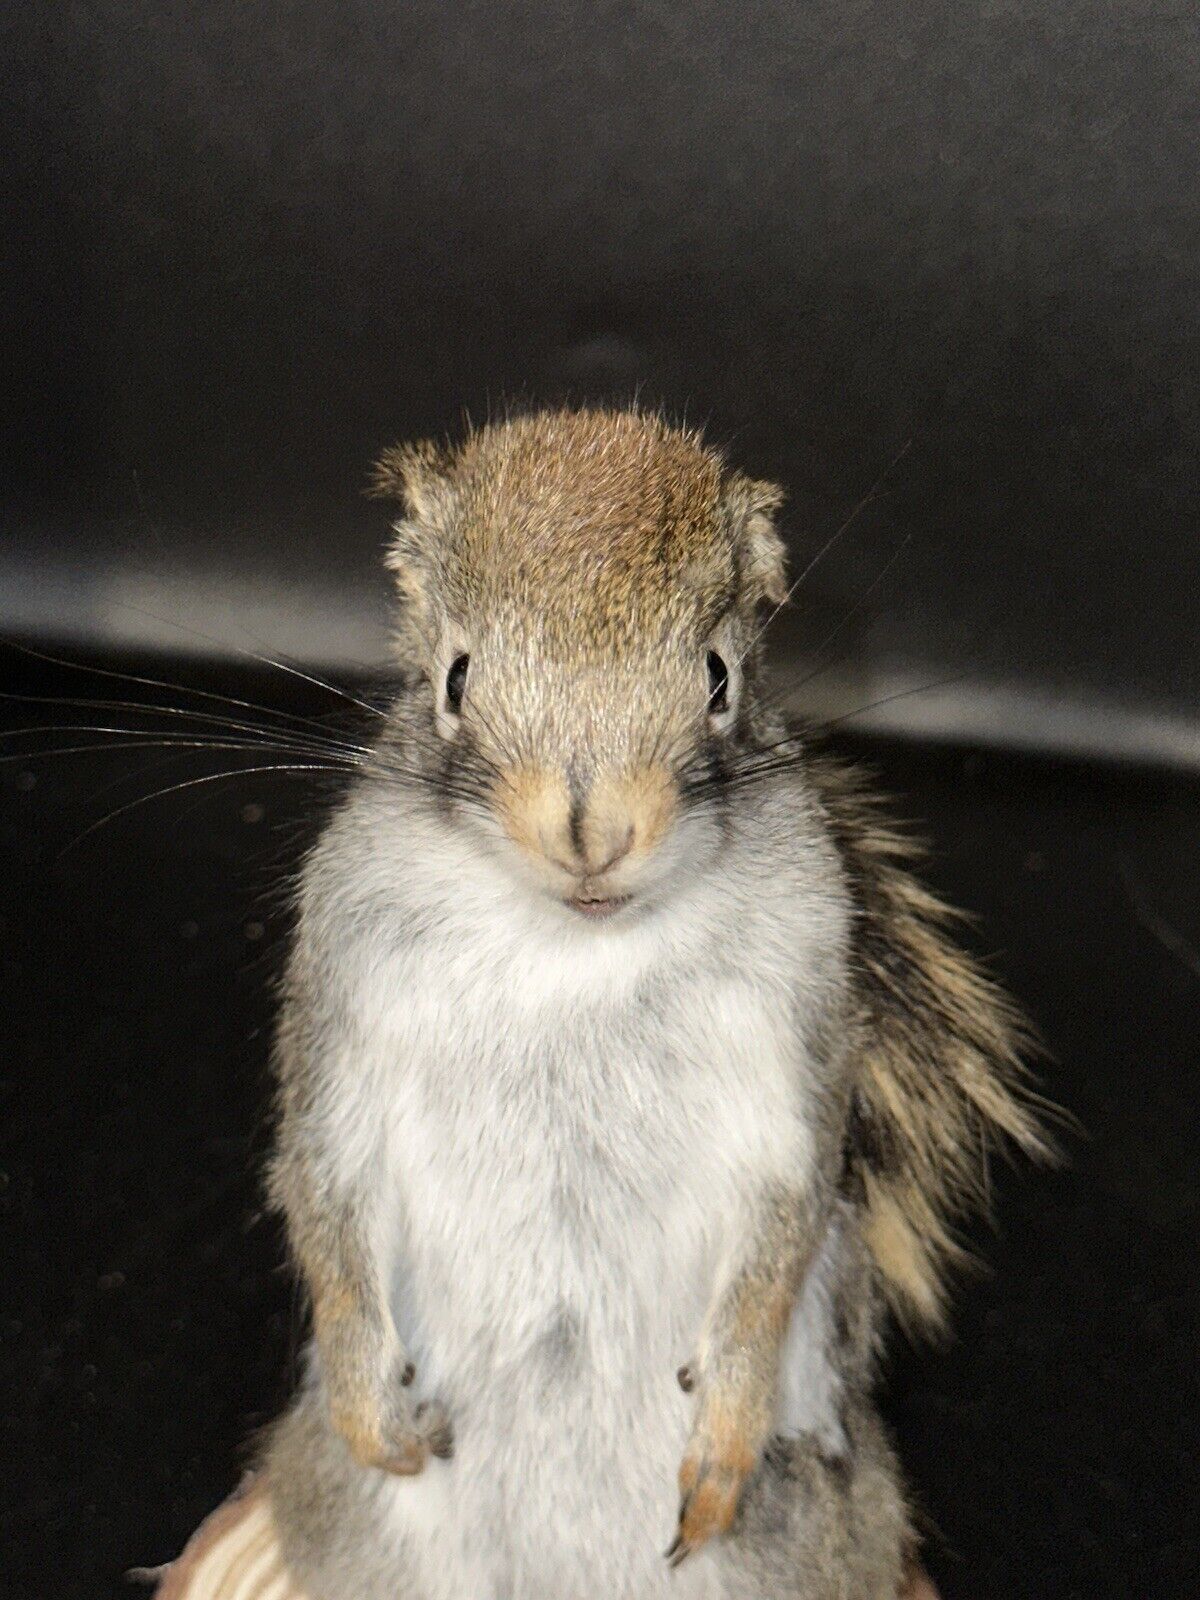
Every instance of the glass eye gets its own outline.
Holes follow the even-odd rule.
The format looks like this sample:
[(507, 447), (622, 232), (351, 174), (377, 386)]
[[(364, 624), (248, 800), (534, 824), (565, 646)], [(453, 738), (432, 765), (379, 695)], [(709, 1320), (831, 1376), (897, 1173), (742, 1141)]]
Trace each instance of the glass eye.
[(728, 669), (722, 657), (714, 651), (709, 651), (706, 658), (709, 686), (708, 711), (713, 714), (725, 711), (728, 706), (728, 688), (729, 678)]
[(460, 713), (464, 693), (469, 661), (468, 655), (462, 654), (455, 658), (448, 671), (445, 687), (446, 698), (448, 709), (456, 715)]

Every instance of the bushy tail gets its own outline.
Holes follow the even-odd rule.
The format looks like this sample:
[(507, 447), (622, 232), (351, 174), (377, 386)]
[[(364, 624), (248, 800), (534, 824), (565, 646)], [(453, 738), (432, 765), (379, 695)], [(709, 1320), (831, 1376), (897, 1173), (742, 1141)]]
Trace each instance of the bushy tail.
[(1041, 1114), (1050, 1108), (1031, 1090), (1023, 1062), (1035, 1042), (1021, 1012), (949, 935), (957, 915), (924, 888), (911, 871), (920, 851), (893, 823), (854, 768), (820, 757), (811, 766), (849, 876), (857, 909), (854, 961), (862, 1044), (847, 1150), (865, 1207), (865, 1236), (888, 1300), (900, 1320), (914, 1330), (936, 1328), (944, 1317), (947, 1271), (965, 1255), (954, 1230), (957, 1217), (987, 1203), (989, 1157), (993, 1147), (1007, 1142), (1039, 1160), (1055, 1155)]

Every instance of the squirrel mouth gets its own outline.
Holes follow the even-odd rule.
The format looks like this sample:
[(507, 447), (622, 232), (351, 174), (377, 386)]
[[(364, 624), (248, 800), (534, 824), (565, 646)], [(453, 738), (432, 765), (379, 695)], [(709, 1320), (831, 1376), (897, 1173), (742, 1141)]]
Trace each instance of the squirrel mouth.
[(617, 896), (611, 897), (601, 896), (582, 895), (566, 899), (566, 904), (573, 910), (584, 916), (592, 918), (604, 918), (613, 914), (628, 903), (629, 896)]

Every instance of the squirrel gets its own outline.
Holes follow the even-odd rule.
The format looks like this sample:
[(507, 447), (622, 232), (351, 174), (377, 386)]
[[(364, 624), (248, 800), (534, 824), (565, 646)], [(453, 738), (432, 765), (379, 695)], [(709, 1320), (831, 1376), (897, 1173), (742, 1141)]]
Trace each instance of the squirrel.
[(984, 1196), (988, 1145), (1002, 1138), (1037, 1156), (1047, 1147), (1022, 1064), (1027, 1037), (1019, 1012), (953, 940), (951, 912), (912, 876), (917, 852), (864, 781), (784, 716), (763, 689), (763, 626), (788, 597), (777, 487), (737, 472), (698, 435), (638, 409), (579, 409), (511, 416), (455, 443), (400, 445), (378, 461), (373, 490), (401, 507), (387, 559), (399, 591), (400, 687), (369, 758), (304, 865), (277, 1035), (278, 1135), (268, 1183), (312, 1304), (313, 1342), (300, 1392), (266, 1444), (266, 1481), (288, 1571), (311, 1600), (894, 1600), (914, 1571), (918, 1539), (897, 1459), (871, 1399), (880, 1346), (891, 1320), (925, 1328), (941, 1321), (960, 1210)]

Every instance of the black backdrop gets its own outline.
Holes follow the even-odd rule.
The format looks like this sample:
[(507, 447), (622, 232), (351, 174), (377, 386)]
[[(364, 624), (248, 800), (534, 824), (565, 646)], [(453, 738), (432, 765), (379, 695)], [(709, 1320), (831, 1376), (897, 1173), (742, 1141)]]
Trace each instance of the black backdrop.
[(1149, 0), (816, 0), (768, 4), (304, 0), (282, 8), (233, 0), (44, 0), (5, 9), (6, 353), (13, 363), (4, 449), (0, 621), (31, 631), (180, 645), (179, 621), (228, 641), (240, 627), (298, 654), (338, 661), (379, 656), (379, 515), (356, 499), (374, 448), (400, 434), (451, 428), (510, 397), (642, 395), (703, 420), (753, 469), (788, 483), (794, 544), (811, 550), (912, 437), (888, 494), (814, 573), (794, 626), (812, 643), (911, 538), (851, 625), (820, 688), (861, 702), (961, 673), (957, 684), (895, 702), (874, 717), (892, 726), (1196, 761), (1194, 640), (1200, 623), (1197, 138), (1200, 20), (1192, 7)]

